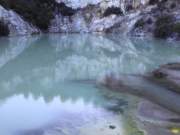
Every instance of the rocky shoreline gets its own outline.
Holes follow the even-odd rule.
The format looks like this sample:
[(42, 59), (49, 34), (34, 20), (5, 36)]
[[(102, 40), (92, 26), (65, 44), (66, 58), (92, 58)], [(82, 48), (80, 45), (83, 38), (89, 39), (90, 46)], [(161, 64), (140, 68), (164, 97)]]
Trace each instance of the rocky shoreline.
[(109, 89), (114, 91), (117, 92), (130, 94), (138, 96), (142, 98), (144, 99), (139, 103), (138, 107), (137, 116), (140, 121), (141, 128), (146, 130), (144, 131), (146, 131), (148, 135), (160, 135), (162, 134), (167, 135), (180, 134), (180, 100), (179, 102), (180, 98), (179, 90), (180, 83), (178, 83), (180, 78), (180, 64), (178, 63), (170, 63), (172, 64), (168, 64), (161, 66), (156, 70), (144, 76), (133, 76), (123, 75), (116, 77), (112, 74), (108, 76), (102, 81), (102, 85)]
[(147, 133), (147, 135), (172, 135), (177, 134), (179, 135), (180, 131), (180, 115), (172, 112), (158, 105), (146, 100), (144, 100), (140, 102), (138, 106), (138, 110), (136, 116), (138, 119), (138, 124), (140, 129), (144, 130), (145, 133)]

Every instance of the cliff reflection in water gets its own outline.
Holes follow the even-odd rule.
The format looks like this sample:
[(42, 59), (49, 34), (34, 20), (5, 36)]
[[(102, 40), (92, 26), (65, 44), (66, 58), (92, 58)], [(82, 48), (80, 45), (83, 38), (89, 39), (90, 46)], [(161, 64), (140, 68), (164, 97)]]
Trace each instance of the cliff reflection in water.
[[(71, 35), (47, 35), (27, 37), (15, 37), (7, 39), (8, 38), (1, 39), (0, 67), (0, 94), (1, 100), (18, 94), (23, 94), (25, 97), (32, 94), (35, 98), (44, 97), (47, 101), (60, 94), (64, 98), (72, 98), (77, 99), (82, 96), (78, 94), (70, 94), (75, 84), (67, 85), (63, 82), (92, 79), (96, 79), (109, 72), (134, 74), (143, 73), (155, 68), (159, 65), (169, 62), (174, 62), (180, 59), (180, 51), (174, 42), (174, 46), (169, 43), (162, 41), (135, 39), (129, 39), (126, 37), (122, 37), (114, 35), (108, 35), (104, 36), (96, 35), (84, 35), (75, 34)], [(70, 90), (65, 93), (61, 93), (66, 86)], [(93, 97), (93, 93), (91, 93), (86, 99)]]

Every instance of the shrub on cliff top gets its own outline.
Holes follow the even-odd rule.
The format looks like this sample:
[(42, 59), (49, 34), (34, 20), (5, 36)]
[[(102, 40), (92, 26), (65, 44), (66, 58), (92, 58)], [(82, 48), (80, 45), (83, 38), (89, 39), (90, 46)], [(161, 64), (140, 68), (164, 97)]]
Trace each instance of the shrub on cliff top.
[(155, 37), (161, 38), (165, 38), (169, 37), (174, 34), (178, 34), (176, 35), (180, 36), (180, 22), (176, 22), (173, 20), (175, 20), (173, 16), (167, 15), (163, 15), (165, 16), (162, 16), (157, 19), (154, 33)]
[(172, 16), (166, 15), (162, 15), (164, 16), (159, 17), (156, 22), (155, 25), (154, 36), (160, 38), (166, 38), (172, 35), (173, 33), (173, 28), (172, 30), (173, 26), (173, 22), (174, 18)]
[(180, 22), (176, 23), (173, 25), (173, 33), (174, 31), (177, 35), (178, 33), (179, 38), (180, 36)]
[(9, 29), (7, 25), (2, 21), (0, 21), (0, 37), (3, 36), (8, 36), (9, 34)]

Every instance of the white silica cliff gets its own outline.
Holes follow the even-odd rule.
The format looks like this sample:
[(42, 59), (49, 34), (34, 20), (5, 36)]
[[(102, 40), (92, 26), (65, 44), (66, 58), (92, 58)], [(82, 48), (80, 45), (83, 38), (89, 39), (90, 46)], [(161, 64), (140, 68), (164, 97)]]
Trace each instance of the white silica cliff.
[(36, 33), (40, 32), (39, 31), (36, 27), (27, 22), (20, 16), (15, 12), (11, 10), (8, 10), (3, 7), (0, 4), (0, 20), (2, 21), (8, 26), (10, 34), (10, 35), (14, 36), (12, 35), (26, 35)]

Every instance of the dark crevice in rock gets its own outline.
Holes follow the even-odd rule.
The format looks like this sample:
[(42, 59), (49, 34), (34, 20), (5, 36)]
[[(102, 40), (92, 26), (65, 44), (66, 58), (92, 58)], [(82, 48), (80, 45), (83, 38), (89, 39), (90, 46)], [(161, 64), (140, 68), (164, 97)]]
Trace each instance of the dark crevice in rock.
[(58, 11), (64, 16), (73, 16), (76, 12), (77, 10), (74, 9), (70, 7), (66, 6), (66, 4), (62, 2), (58, 4)]
[(131, 6), (130, 4), (126, 6), (126, 10), (127, 12), (133, 10), (134, 9), (132, 5)]
[(160, 2), (158, 1), (160, 0), (150, 0), (149, 3), (150, 5), (154, 5)]
[(116, 7), (108, 7), (105, 11), (103, 15), (105, 17), (106, 17), (113, 14), (118, 15), (123, 15), (123, 13), (121, 9), (122, 8)]
[(134, 27), (136, 28), (143, 27), (145, 24), (146, 23), (142, 17), (141, 19), (140, 19), (135, 23)]
[(0, 20), (0, 37), (3, 36), (8, 36), (9, 34), (9, 30), (8, 26), (4, 23), (5, 22)]

